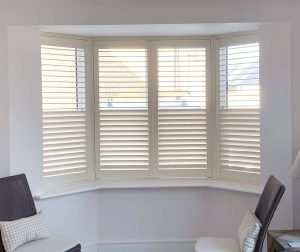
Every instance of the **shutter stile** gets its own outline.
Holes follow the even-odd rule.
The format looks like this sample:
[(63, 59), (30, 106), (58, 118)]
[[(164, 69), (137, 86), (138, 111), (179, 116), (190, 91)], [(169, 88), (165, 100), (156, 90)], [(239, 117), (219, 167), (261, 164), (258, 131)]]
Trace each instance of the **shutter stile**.
[(184, 178), (193, 177), (203, 177), (207, 176), (207, 130), (206, 107), (206, 48), (171, 48), (158, 48), (158, 160), (159, 164), (158, 177), (180, 177)]
[(148, 107), (147, 52), (145, 48), (135, 49), (116, 49), (112, 48), (106, 49), (98, 48), (99, 93), (99, 137), (100, 153), (99, 168), (97, 176), (103, 178), (143, 178), (148, 177), (149, 173)]
[(56, 185), (86, 180), (87, 176), (87, 133), (85, 95), (85, 53), (83, 48), (77, 48), (44, 44), (41, 48), (42, 76), (42, 92), (43, 114), (43, 159), (44, 167), (43, 172), (47, 187), (57, 186)]
[(260, 98), (259, 75), (259, 43), (254, 43), (231, 45), (229, 44), (220, 48), (219, 60), (219, 107), (219, 151), (220, 173), (221, 178), (244, 180), (251, 182), (258, 182), (260, 177)]

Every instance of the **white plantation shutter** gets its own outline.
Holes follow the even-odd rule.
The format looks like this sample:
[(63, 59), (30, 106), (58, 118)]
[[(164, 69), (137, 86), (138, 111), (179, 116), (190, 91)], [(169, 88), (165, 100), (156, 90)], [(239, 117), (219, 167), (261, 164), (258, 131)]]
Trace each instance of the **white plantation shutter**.
[(123, 42), (108, 42), (100, 42), (96, 44), (96, 58), (98, 78), (98, 88), (99, 98), (98, 103), (99, 109), (98, 118), (96, 121), (99, 135), (96, 136), (98, 153), (97, 164), (97, 178), (145, 178), (149, 176), (149, 169), (148, 112), (148, 87), (147, 50), (144, 42), (129, 43)]
[[(42, 62), (43, 142), (43, 172), (47, 188), (63, 184), (91, 180), (94, 176), (89, 169), (94, 168), (96, 179), (181, 178), (218, 178), (259, 183), (261, 173), (260, 164), (260, 94), (259, 71), (259, 45), (257, 36), (240, 36), (216, 39), (142, 40), (138, 39), (110, 40), (92, 40), (55, 37), (45, 34), (42, 38), (41, 58)], [(211, 54), (211, 46), (217, 50)], [(217, 63), (211, 67), (212, 62)]]
[(157, 57), (158, 107), (158, 162), (157, 177), (206, 177), (210, 175), (210, 171), (208, 168), (207, 127), (207, 102), (208, 64), (207, 63), (209, 55), (208, 46), (204, 41), (188, 41), (166, 42), (156, 42)]
[(43, 37), (41, 49), (42, 79), (43, 126), (43, 161), (44, 165), (43, 172), (47, 187), (49, 187), (61, 184), (82, 181), (88, 179), (87, 140), (87, 119), (86, 96), (86, 70), (85, 41), (77, 40)]
[(260, 97), (259, 74), (259, 45), (256, 38), (247, 36), (234, 39), (222, 39), (219, 41), (220, 45), (219, 54), (219, 157), (220, 177), (228, 179), (234, 179), (250, 181), (254, 182), (259, 181), (261, 171), (260, 170)]

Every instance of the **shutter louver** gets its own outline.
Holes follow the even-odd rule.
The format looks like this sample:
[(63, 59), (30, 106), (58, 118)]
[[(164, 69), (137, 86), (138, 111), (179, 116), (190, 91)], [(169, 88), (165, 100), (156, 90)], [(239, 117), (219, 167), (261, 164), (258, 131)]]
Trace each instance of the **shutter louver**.
[(259, 181), (260, 173), (260, 97), (259, 74), (259, 43), (248, 43), (246, 44), (228, 45), (220, 47), (219, 76), (219, 153), (220, 175), (222, 178), (243, 180), (255, 182)]
[(87, 133), (86, 116), (85, 93), (85, 53), (83, 48), (78, 48), (63, 46), (50, 45), (46, 44), (41, 46), (42, 80), (43, 125), (43, 159), (44, 167), (43, 171), (45, 180), (48, 187), (60, 184), (87, 180)]
[(135, 48), (131, 49), (125, 48), (118, 49), (112, 48), (98, 48), (99, 95), (99, 136), (100, 156), (97, 177), (106, 178), (146, 178), (149, 174), (148, 111), (148, 88), (147, 65), (147, 50), (144, 48)]
[(158, 174), (159, 177), (208, 177), (207, 154), (207, 136), (206, 103), (206, 85), (207, 81), (206, 74), (207, 69), (206, 64), (206, 48), (189, 48), (172, 47), (168, 48), (158, 48), (158, 161), (159, 165)]

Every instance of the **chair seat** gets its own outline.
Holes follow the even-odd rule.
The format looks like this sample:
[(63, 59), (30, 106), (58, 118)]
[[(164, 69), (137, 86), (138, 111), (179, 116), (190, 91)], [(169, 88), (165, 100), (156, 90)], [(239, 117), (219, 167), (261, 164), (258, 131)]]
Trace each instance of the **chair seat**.
[(195, 247), (196, 251), (197, 252), (240, 252), (238, 242), (239, 241), (235, 238), (229, 238), (209, 237), (204, 237), (199, 239), (198, 239)]
[(52, 238), (49, 238), (33, 241), (25, 244), (16, 249), (15, 252), (64, 252), (74, 247), (78, 244), (78, 242), (70, 240), (68, 240), (60, 238), (50, 237)]

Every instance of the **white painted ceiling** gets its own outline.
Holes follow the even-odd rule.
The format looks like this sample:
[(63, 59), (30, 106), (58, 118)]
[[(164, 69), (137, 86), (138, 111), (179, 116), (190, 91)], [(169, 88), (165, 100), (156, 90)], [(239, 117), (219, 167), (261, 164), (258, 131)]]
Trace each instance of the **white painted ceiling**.
[(50, 32), (70, 34), (88, 36), (179, 36), (202, 35), (214, 35), (228, 33), (245, 31), (254, 30), (259, 28), (259, 23), (210, 23), (208, 24), (158, 24), (124, 25), (58, 25), (40, 26), (40, 30), (44, 32)]

